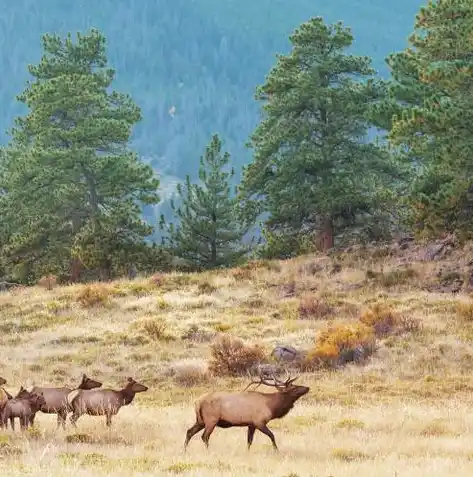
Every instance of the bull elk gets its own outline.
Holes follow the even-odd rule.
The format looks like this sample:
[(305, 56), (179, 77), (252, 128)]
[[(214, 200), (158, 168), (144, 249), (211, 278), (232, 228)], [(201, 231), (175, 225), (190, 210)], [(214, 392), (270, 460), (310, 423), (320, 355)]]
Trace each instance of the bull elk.
[[(274, 450), (279, 451), (273, 433), (267, 426), (269, 421), (283, 417), (291, 410), (298, 399), (309, 392), (310, 388), (293, 384), (297, 377), (293, 378), (288, 376), (286, 380), (282, 381), (271, 375), (272, 383), (260, 377), (259, 381), (253, 381), (241, 392), (232, 393), (223, 391), (211, 392), (204, 395), (195, 402), (196, 423), (187, 430), (184, 448), (185, 452), (192, 437), (203, 429), (202, 439), (208, 449), (210, 436), (216, 427), (224, 428), (237, 427), (247, 427), (247, 445), (249, 450), (252, 444), (255, 431), (257, 429), (270, 438)], [(254, 384), (275, 387), (278, 392), (272, 393), (267, 393), (255, 391), (247, 391), (249, 387)]]

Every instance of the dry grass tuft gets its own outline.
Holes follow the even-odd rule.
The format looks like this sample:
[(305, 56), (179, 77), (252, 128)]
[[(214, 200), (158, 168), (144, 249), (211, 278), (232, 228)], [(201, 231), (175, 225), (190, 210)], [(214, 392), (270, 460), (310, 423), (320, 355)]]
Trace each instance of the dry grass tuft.
[(169, 332), (169, 325), (167, 321), (161, 317), (156, 318), (149, 318), (141, 322), (141, 326), (146, 335), (152, 339), (152, 340), (159, 341), (163, 340), (166, 341), (170, 340), (172, 338)]
[(331, 315), (334, 311), (333, 307), (328, 304), (324, 301), (315, 297), (314, 295), (306, 294), (301, 297), (299, 304), (299, 314), (300, 318), (305, 319), (324, 319)]
[(180, 386), (187, 387), (191, 387), (204, 384), (209, 382), (210, 376), (208, 365), (204, 360), (188, 358), (172, 364), (170, 372), (175, 382)]
[(452, 433), (448, 423), (441, 419), (437, 419), (425, 425), (421, 430), (420, 435), (426, 437), (440, 437), (448, 435)]
[(198, 290), (200, 294), (210, 295), (211, 294), (217, 290), (217, 287), (212, 283), (208, 280), (203, 280), (202, 282), (198, 283)]
[(332, 451), (332, 457), (338, 460), (344, 461), (346, 462), (359, 461), (367, 459), (368, 457), (364, 452), (357, 450), (351, 449), (337, 448)]
[(455, 308), (457, 314), (460, 319), (466, 322), (473, 322), (473, 301), (458, 301)]
[(377, 272), (370, 269), (366, 270), (366, 278), (370, 281), (379, 285), (385, 288), (390, 288), (395, 286), (404, 285), (408, 285), (412, 284), (417, 277), (417, 271), (410, 267), (405, 268), (400, 268), (388, 271)]
[(58, 280), (57, 276), (51, 274), (42, 277), (38, 280), (37, 285), (50, 291), (54, 289), (57, 285)]
[(111, 292), (110, 288), (105, 285), (96, 283), (84, 286), (80, 289), (77, 295), (77, 300), (83, 307), (88, 308), (100, 306), (103, 306), (109, 303)]
[(257, 345), (249, 346), (244, 344), (242, 340), (226, 334), (219, 335), (211, 346), (211, 359), (209, 365), (209, 369), (212, 374), (216, 376), (240, 376), (245, 374), (257, 365), (265, 360), (265, 351), (261, 346)]
[(365, 428), (365, 424), (361, 421), (357, 419), (354, 419), (346, 418), (341, 420), (336, 424), (337, 429), (338, 428), (343, 429), (363, 429)]

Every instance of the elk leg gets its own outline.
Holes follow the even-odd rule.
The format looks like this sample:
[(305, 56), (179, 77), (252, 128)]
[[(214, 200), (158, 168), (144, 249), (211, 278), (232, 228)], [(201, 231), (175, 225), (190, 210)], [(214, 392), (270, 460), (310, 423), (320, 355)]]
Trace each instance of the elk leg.
[(20, 422), (20, 427), (22, 431), (26, 430), (28, 427), (29, 421), (29, 417), (27, 416), (22, 416), (19, 418)]
[(10, 417), (10, 424), (13, 431), (15, 428), (15, 426), (14, 417)]
[(65, 430), (66, 421), (67, 417), (67, 411), (59, 411), (57, 415), (57, 428), (58, 430), (61, 425), (64, 430)]
[(71, 417), (70, 420), (71, 424), (76, 428), (77, 427), (76, 423), (78, 419), (79, 419), (81, 415), (75, 412), (74, 412)]
[(29, 420), (30, 426), (33, 426), (34, 424), (35, 417), (35, 413), (34, 413), (30, 415)]
[(248, 426), (247, 439), (247, 445), (249, 451), (253, 441), (254, 435), (256, 428), (253, 426)]
[(106, 416), (106, 425), (107, 427), (111, 427), (112, 421), (112, 415), (111, 413), (107, 413)]
[(271, 440), (274, 450), (278, 451), (278, 449), (273, 432), (265, 425), (260, 425), (262, 426), (258, 426), (258, 429), (264, 434), (268, 436)]
[(205, 428), (204, 432), (201, 437), (207, 448), (209, 447), (209, 439), (214, 429), (215, 429), (216, 423), (211, 423), (213, 424), (207, 425), (206, 424)]
[(189, 442), (194, 435), (201, 431), (205, 427), (204, 425), (199, 423), (195, 423), (192, 427), (187, 430), (186, 437), (184, 445), (184, 451), (187, 447)]

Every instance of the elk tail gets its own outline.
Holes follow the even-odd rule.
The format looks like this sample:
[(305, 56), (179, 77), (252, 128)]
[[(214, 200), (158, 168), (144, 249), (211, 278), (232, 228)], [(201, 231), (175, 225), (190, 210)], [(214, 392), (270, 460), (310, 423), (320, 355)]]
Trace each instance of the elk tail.
[(72, 404), (75, 398), (80, 394), (81, 390), (80, 389), (76, 389), (72, 391), (67, 395), (67, 402), (69, 406), (72, 406)]

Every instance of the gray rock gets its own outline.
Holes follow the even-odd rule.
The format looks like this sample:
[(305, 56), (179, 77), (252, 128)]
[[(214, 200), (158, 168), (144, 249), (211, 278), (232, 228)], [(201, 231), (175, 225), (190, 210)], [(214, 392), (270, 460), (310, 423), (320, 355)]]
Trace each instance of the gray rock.
[(278, 345), (273, 350), (271, 355), (278, 360), (283, 361), (293, 361), (300, 356), (300, 352), (295, 348), (291, 346), (285, 345)]

